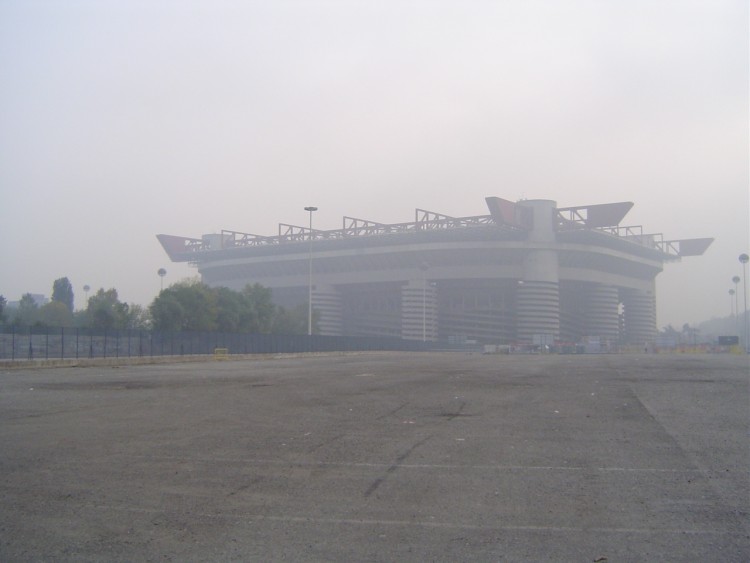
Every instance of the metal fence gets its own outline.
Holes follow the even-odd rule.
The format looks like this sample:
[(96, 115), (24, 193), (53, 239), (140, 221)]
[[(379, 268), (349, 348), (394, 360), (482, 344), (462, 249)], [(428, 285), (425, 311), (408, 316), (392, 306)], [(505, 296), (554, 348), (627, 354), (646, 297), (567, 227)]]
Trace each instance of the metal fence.
[(21, 328), (10, 326), (0, 326), (0, 359), (7, 360), (69, 359), (196, 355), (212, 355), (216, 349), (226, 349), (228, 354), (255, 354), (342, 351), (422, 351), (438, 348), (436, 343), (407, 340), (390, 337), (366, 337), (307, 335), (247, 334), (208, 332), (164, 332), (141, 330), (95, 330), (80, 328), (59, 328), (41, 327)]

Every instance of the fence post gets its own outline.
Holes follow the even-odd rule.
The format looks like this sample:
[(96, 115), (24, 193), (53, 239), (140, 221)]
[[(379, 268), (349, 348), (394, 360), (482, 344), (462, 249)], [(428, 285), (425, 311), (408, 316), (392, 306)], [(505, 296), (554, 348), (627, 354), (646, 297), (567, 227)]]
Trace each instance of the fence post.
[(60, 358), (64, 360), (64, 352), (65, 348), (64, 343), (65, 343), (64, 338), (64, 327), (61, 327), (61, 349)]
[(13, 326), (12, 329), (12, 346), (11, 359), (15, 361), (15, 326)]
[(32, 330), (30, 326), (29, 328), (29, 343), (28, 358), (30, 361), (33, 357), (32, 336)]

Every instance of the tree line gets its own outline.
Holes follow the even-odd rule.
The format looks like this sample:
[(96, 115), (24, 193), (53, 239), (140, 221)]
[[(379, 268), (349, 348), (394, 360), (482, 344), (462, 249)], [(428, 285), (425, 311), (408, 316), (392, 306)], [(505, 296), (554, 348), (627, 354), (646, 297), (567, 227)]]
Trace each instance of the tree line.
[[(0, 294), (0, 323), (6, 323), (16, 327), (73, 327), (103, 330), (136, 329), (167, 331), (213, 331), (239, 333), (303, 334), (307, 332), (307, 308), (305, 304), (289, 309), (273, 304), (271, 289), (256, 283), (237, 291), (222, 287), (210, 287), (198, 280), (184, 280), (163, 289), (148, 307), (121, 301), (115, 288), (101, 288), (87, 299), (86, 308), (75, 310), (73, 288), (67, 276), (54, 281), (51, 300), (40, 307), (30, 293), (23, 295), (17, 308), (9, 309), (5, 298)], [(317, 314), (313, 312), (313, 331), (317, 331)]]

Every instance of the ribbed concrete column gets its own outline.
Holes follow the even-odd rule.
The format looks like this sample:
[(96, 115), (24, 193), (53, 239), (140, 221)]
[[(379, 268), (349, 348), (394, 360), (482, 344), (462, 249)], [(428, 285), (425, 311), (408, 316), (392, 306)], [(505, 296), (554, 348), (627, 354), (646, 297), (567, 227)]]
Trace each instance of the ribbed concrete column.
[[(558, 256), (554, 250), (539, 249), (530, 251), (524, 258), (523, 267), (523, 279), (518, 285), (516, 310), (517, 314), (517, 337), (520, 342), (532, 343), (535, 336), (559, 339), (560, 325)], [(529, 242), (554, 244), (555, 240), (555, 224), (556, 202), (549, 200), (530, 200), (519, 203), (531, 208), (533, 213), (533, 228), (529, 235)]]
[(318, 326), (320, 334), (336, 336), (342, 335), (342, 301), (338, 290), (334, 286), (324, 285), (316, 285), (313, 290), (312, 297), (312, 307), (318, 314)]
[(412, 280), (402, 288), (401, 301), (402, 339), (433, 341), (437, 339), (438, 312), (437, 289), (431, 285), (427, 279)]
[(645, 291), (641, 290), (622, 290), (622, 299), (624, 307), (624, 323), (625, 339), (627, 343), (634, 344), (643, 344), (652, 342), (656, 335), (656, 320), (654, 290)]
[(557, 283), (537, 281), (525, 281), (518, 287), (517, 298), (517, 330), (518, 340), (522, 342), (531, 343), (535, 335), (546, 336), (550, 335), (554, 339), (559, 338), (559, 292)]
[(600, 284), (591, 284), (587, 292), (586, 336), (601, 336), (616, 342), (619, 336), (619, 294), (618, 287)]

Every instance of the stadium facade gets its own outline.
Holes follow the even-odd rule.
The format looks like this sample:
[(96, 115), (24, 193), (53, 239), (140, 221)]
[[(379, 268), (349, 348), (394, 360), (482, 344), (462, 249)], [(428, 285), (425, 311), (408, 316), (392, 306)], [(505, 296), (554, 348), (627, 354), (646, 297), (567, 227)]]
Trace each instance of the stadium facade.
[(540, 344), (598, 339), (612, 343), (641, 344), (652, 342), (656, 336), (655, 279), (667, 262), (703, 254), (714, 239), (665, 240), (661, 234), (645, 234), (640, 226), (620, 226), (633, 203), (627, 202), (560, 208), (551, 200), (510, 201), (488, 196), (489, 215), (454, 217), (417, 209), (414, 222), (386, 224), (344, 216), (342, 229), (318, 230), (280, 223), (277, 236), (265, 236), (229, 231), (192, 238), (169, 235), (157, 235), (171, 261), (195, 264), (205, 284), (240, 289), (252, 282), (272, 288), (275, 302), (288, 307), (308, 303), (308, 290), (312, 279), (312, 307), (317, 311), (319, 332), (330, 335), (391, 336), (420, 340), (471, 341), (493, 344)]

